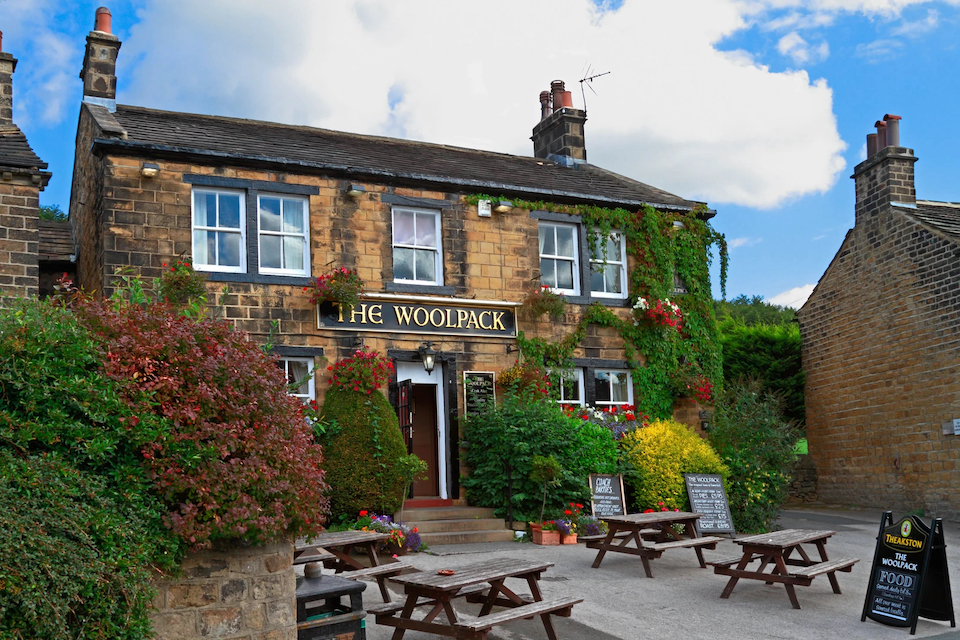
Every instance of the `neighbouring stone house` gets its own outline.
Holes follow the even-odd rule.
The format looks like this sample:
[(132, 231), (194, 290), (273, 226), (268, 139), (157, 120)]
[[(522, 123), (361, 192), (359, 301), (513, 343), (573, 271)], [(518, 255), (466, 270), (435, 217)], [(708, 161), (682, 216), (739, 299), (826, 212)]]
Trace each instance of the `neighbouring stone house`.
[(4, 296), (38, 296), (40, 275), (39, 253), (40, 235), (38, 228), (39, 192), (45, 188), (51, 176), (46, 164), (34, 152), (23, 133), (13, 121), (13, 75), (18, 61), (9, 53), (0, 51), (0, 305)]
[(960, 495), (957, 491), (960, 430), (953, 425), (960, 417), (960, 203), (917, 200), (914, 182), (915, 153), (899, 144), (899, 117), (887, 115), (867, 138), (868, 157), (855, 168), (856, 196), (855, 223), (809, 299), (798, 313), (803, 341), (807, 437), (817, 471), (819, 497), (826, 502), (869, 506), (900, 511), (922, 509), (929, 515), (960, 519)]
[[(527, 335), (559, 339), (569, 334), (591, 303), (599, 303), (630, 319), (628, 274), (632, 264), (622, 235), (610, 235), (606, 261), (593, 258), (581, 215), (515, 207), (513, 200), (619, 207), (636, 212), (649, 205), (674, 217), (673, 232), (687, 219), (714, 215), (704, 206), (586, 163), (584, 111), (571, 107), (570, 95), (559, 81), (540, 95), (540, 118), (533, 132), (535, 158), (250, 120), (164, 111), (116, 104), (116, 65), (120, 42), (104, 25), (89, 34), (82, 75), (84, 96), (79, 118), (70, 212), (78, 243), (78, 281), (85, 289), (111, 294), (118, 267), (131, 267), (148, 281), (160, 275), (164, 265), (184, 257), (207, 274), (212, 302), (239, 328), (275, 344), (274, 349), (304, 398), (319, 398), (326, 366), (314, 377), (310, 369), (348, 355), (362, 345), (388, 355), (396, 365), (397, 400), (416, 407), (411, 424), (404, 426), (409, 449), (428, 462), (430, 476), (414, 485), (414, 495), (436, 505), (461, 504), (458, 417), (465, 410), (464, 377), (481, 382), (516, 363), (517, 310), (526, 290), (545, 284), (565, 294), (571, 306), (562, 321), (530, 320), (521, 326)], [(563, 389), (564, 401), (595, 405), (633, 403), (632, 367), (619, 332), (592, 324), (573, 354), (576, 368)], [(356, 270), (365, 283), (365, 296), (351, 313), (311, 305), (303, 288), (314, 277), (341, 266)], [(678, 405), (678, 416), (697, 422), (697, 408), (690, 399)], [(435, 368), (427, 372), (422, 356), (436, 350)], [(494, 202), (477, 202), (478, 193), (494, 196)]]

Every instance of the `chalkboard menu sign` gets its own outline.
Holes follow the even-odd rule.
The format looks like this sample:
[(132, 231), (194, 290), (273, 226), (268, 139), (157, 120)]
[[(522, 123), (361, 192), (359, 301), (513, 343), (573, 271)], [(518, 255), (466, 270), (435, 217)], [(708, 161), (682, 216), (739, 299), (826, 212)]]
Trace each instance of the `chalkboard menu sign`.
[(718, 474), (684, 474), (685, 482), (692, 512), (703, 514), (696, 526), (701, 533), (735, 533), (733, 524), (728, 501), (723, 484), (722, 476)]
[(918, 617), (939, 620), (951, 620), (951, 626), (955, 626), (953, 607), (946, 561), (945, 546), (941, 519), (935, 519), (930, 528), (916, 516), (906, 516), (894, 525), (892, 513), (888, 511), (882, 517), (872, 569), (861, 620), (868, 618), (888, 626), (911, 627), (911, 634), (915, 634)]
[(626, 515), (622, 475), (592, 474), (589, 477), (590, 484), (592, 513), (595, 517), (601, 518), (609, 516)]
[(481, 406), (489, 402), (495, 401), (495, 376), (494, 372), (468, 371), (463, 373), (464, 379), (464, 401), (465, 413), (468, 415), (474, 415), (478, 413)]

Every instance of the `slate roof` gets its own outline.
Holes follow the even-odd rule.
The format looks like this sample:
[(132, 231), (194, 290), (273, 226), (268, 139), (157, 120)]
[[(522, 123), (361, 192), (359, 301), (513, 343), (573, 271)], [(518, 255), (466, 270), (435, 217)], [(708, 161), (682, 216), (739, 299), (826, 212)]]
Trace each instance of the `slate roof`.
[(49, 166), (38, 157), (30, 146), (26, 137), (17, 126), (12, 124), (0, 126), (0, 166), (42, 170)]
[(39, 261), (71, 261), (71, 256), (76, 252), (71, 223), (68, 221), (38, 220), (39, 240)]
[(911, 208), (902, 210), (907, 214), (923, 224), (939, 231), (946, 235), (956, 242), (960, 243), (960, 203), (952, 203), (917, 200), (916, 209)]
[(303, 170), (320, 170), (347, 177), (361, 177), (406, 183), (430, 184), (464, 191), (517, 197), (638, 207), (642, 204), (671, 209), (690, 209), (700, 204), (588, 164), (566, 167), (541, 159), (406, 140), (241, 119), (163, 111), (119, 104), (113, 116), (125, 131), (125, 138), (99, 139), (98, 147), (149, 155), (176, 157), (183, 154), (257, 164), (286, 165)]

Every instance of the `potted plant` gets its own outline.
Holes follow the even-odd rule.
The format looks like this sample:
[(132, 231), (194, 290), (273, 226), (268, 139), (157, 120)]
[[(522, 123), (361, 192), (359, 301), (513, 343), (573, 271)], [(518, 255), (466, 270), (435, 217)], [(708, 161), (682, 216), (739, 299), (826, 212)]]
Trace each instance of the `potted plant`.
[(559, 478), (561, 470), (559, 462), (552, 456), (543, 456), (535, 455), (532, 460), (530, 477), (534, 482), (542, 483), (543, 487), (543, 497), (539, 521), (543, 521), (547, 495), (548, 486), (556, 486), (560, 482)]
[(321, 275), (311, 280), (303, 289), (310, 294), (310, 303), (318, 305), (324, 302), (330, 302), (340, 304), (342, 308), (352, 308), (358, 304), (364, 284), (355, 270), (350, 270), (344, 267), (338, 267), (328, 274)]
[(553, 520), (550, 520), (540, 523), (540, 527), (532, 530), (532, 539), (535, 544), (550, 546), (559, 545), (561, 540), (561, 534)]
[(554, 523), (556, 529), (560, 534), (560, 544), (577, 544), (577, 526), (574, 520), (555, 520)]

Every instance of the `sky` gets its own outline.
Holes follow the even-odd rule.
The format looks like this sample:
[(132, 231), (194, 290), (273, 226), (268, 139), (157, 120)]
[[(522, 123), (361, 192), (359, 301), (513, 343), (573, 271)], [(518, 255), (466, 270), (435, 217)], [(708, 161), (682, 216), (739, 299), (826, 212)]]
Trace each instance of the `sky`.
[[(485, 0), (481, 2), (426, 0), (117, 0), (109, 3), (114, 32), (122, 41), (117, 67), (119, 104), (240, 117), (409, 139), (532, 156), (531, 132), (540, 115), (538, 95), (555, 79), (565, 80), (578, 108), (586, 107), (585, 140), (589, 162), (690, 199), (704, 201), (718, 213), (711, 224), (726, 237), (731, 251), (727, 296), (761, 296), (770, 303), (800, 307), (826, 269), (854, 219), (853, 168), (865, 158), (865, 137), (885, 113), (901, 115), (901, 144), (916, 150), (916, 188), (920, 199), (960, 202), (960, 0)], [(14, 79), (14, 119), (54, 175), (40, 202), (68, 209), (75, 137), (82, 87), (78, 76), (98, 1), (0, 0), (1, 47), (19, 60)]]

